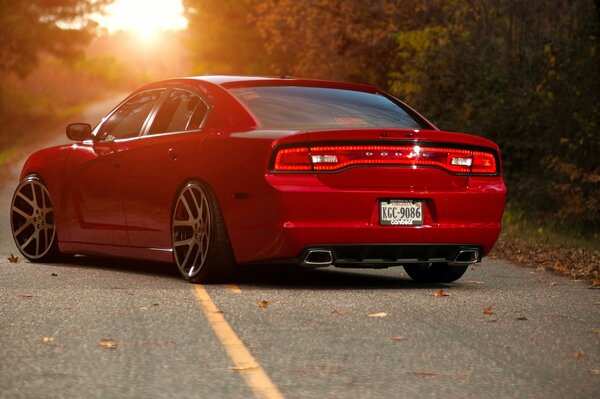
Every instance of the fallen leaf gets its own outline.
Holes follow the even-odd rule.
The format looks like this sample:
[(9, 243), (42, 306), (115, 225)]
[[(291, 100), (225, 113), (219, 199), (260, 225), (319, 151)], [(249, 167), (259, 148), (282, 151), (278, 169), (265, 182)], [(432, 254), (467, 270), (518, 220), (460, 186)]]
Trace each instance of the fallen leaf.
[(528, 320), (527, 317), (521, 316), (523, 317), (519, 317), (514, 320), (521, 321), (526, 321)]
[(483, 308), (483, 313), (487, 315), (491, 315), (494, 314), (494, 313), (491, 306), (490, 306)]
[(56, 273), (51, 273), (51, 276), (58, 276), (58, 274)]
[(600, 328), (594, 328), (591, 330), (593, 334), (600, 334)]
[(8, 259), (10, 263), (18, 263), (19, 261), (19, 256), (16, 256), (11, 253), (10, 255), (11, 256), (6, 259)]
[(575, 359), (578, 359), (584, 356), (585, 355), (584, 352), (579, 351), (576, 351), (572, 352), (572, 354)]
[(596, 276), (592, 282), (592, 285), (590, 286), (595, 287), (600, 287), (600, 276)]
[(102, 339), (99, 341), (99, 345), (104, 348), (107, 349), (116, 349), (118, 345), (118, 344), (115, 340), (111, 339)]
[(25, 299), (29, 299), (33, 298), (33, 295), (25, 294), (20, 296)]
[(153, 302), (152, 306), (156, 307), (160, 305), (158, 303), (154, 303)]
[(393, 339), (392, 340), (399, 342), (406, 340), (406, 337), (404, 336), (395, 336), (391, 338)]
[(591, 369), (589, 370), (590, 374), (596, 375), (600, 375), (600, 369)]
[(240, 288), (236, 285), (232, 284), (228, 285), (227, 284), (227, 289), (231, 292), (237, 294), (241, 294), (242, 292)]
[(469, 281), (468, 282), (468, 283), (480, 285), (482, 284), (486, 284), (483, 281), (471, 280)]
[(436, 377), (437, 375), (436, 373), (430, 372), (412, 372), (413, 375), (420, 378), (427, 378)]
[(558, 284), (559, 283), (552, 281), (554, 282), (549, 282), (548, 285), (551, 286), (557, 286)]
[(52, 342), (54, 338), (46, 336), (45, 335), (42, 339), (42, 342), (46, 343), (51, 342)]
[(368, 317), (379, 318), (383, 318), (388, 316), (388, 313), (384, 312), (381, 312), (377, 313), (369, 314)]
[(330, 313), (338, 316), (345, 316), (347, 315), (347, 311), (343, 310), (334, 310)]
[(259, 308), (266, 308), (271, 302), (267, 300), (262, 300), (257, 302)]
[(140, 310), (148, 310), (148, 307), (140, 307)]
[(434, 295), (436, 297), (443, 297), (450, 296), (450, 294), (447, 294), (444, 290), (440, 289), (441, 290), (436, 291)]

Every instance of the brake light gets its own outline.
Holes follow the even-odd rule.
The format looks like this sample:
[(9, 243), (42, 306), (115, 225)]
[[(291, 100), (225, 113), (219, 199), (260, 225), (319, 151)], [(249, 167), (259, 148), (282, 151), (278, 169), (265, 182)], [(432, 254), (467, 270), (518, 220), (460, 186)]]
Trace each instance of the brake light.
[(493, 154), (486, 152), (473, 151), (473, 159), (472, 174), (495, 174), (497, 171), (496, 160)]
[(471, 173), (484, 174), (493, 174), (497, 172), (495, 156), (491, 153), (461, 149), (438, 147), (422, 147), (418, 145), (408, 146), (378, 146), (359, 145), (355, 146), (346, 145), (342, 146), (325, 146), (290, 148), (280, 149), (277, 153), (274, 164), (274, 171), (334, 171), (357, 165), (382, 165), (427, 166), (439, 167), (453, 173), (467, 174)]
[(308, 148), (286, 148), (278, 151), (275, 161), (274, 168), (277, 171), (308, 171), (312, 170), (312, 166)]

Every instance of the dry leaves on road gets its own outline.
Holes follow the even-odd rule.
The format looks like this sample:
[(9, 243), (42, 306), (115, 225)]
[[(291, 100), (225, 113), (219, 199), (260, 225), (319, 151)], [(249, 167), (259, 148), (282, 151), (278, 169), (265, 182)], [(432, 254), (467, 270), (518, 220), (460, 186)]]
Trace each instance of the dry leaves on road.
[(231, 292), (237, 294), (241, 294), (242, 292), (242, 291), (238, 286), (233, 284), (229, 284), (228, 286), (227, 284), (227, 289)]
[(396, 336), (392, 337), (393, 342), (394, 341), (399, 342), (406, 340), (406, 337), (404, 336)]
[(600, 369), (591, 369), (589, 370), (590, 374), (595, 375), (600, 375)]
[(490, 306), (483, 308), (483, 313), (487, 315), (491, 315), (494, 314), (494, 313), (491, 306)]
[(257, 304), (259, 308), (264, 308), (268, 307), (271, 303), (270, 301), (266, 300), (260, 300), (262, 301), (258, 301)]
[(369, 314), (368, 317), (377, 318), (383, 318), (388, 316), (388, 313), (384, 312), (381, 312), (377, 313)]
[(343, 310), (333, 310), (331, 313), (331, 314), (339, 316), (346, 316), (348, 314), (347, 311)]
[(19, 256), (16, 256), (11, 253), (9, 257), (7, 258), (10, 263), (18, 263), (19, 261)]
[(118, 344), (116, 340), (112, 339), (101, 339), (99, 342), (99, 346), (106, 349), (116, 349), (118, 346)]
[(443, 290), (441, 288), (440, 290), (436, 291), (434, 295), (436, 297), (446, 297), (451, 295), (447, 293)]
[(580, 351), (576, 351), (572, 352), (572, 354), (575, 359), (578, 359), (584, 356), (585, 354), (584, 352)]

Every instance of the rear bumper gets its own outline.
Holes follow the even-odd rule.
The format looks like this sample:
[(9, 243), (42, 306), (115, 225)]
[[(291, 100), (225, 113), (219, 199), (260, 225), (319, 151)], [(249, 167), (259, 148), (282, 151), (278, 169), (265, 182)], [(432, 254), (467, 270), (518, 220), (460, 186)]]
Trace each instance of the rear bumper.
[[(225, 215), (229, 234), (237, 261), (241, 263), (274, 262), (288, 260), (301, 260), (308, 248), (335, 248), (337, 253), (355, 253), (368, 247), (380, 246), (388, 248), (385, 256), (380, 257), (382, 267), (386, 264), (399, 264), (399, 259), (426, 259), (429, 253), (445, 246), (452, 249), (433, 257), (440, 261), (441, 257), (450, 259), (458, 247), (479, 248), (480, 257), (488, 254), (497, 240), (501, 227), (501, 220), (505, 204), (506, 190), (501, 177), (484, 177), (470, 180), (467, 186), (455, 189), (433, 190), (345, 190), (333, 189), (322, 184), (315, 177), (291, 175), (279, 176), (267, 175), (269, 189), (256, 198), (237, 202), (234, 214)], [(424, 212), (424, 224), (420, 226), (382, 226), (379, 222), (379, 200), (390, 198), (417, 199), (425, 201)], [(348, 267), (357, 256), (336, 255), (340, 266), (342, 258), (347, 260)], [(406, 255), (412, 252), (406, 248), (422, 248), (424, 252), (420, 256)]]

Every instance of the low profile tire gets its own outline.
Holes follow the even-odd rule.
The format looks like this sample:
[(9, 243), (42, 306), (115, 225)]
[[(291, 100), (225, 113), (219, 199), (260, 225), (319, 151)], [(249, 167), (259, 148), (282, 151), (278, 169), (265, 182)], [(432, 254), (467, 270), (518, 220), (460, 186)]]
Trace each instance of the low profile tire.
[(48, 191), (42, 182), (35, 176), (28, 176), (17, 188), (13, 196), (11, 206), (11, 229), (14, 240), (19, 250), (24, 257), (33, 262), (47, 262), (59, 259), (61, 254), (58, 249), (54, 211)]
[(172, 224), (172, 240), (175, 262), (184, 278), (193, 283), (224, 282), (233, 278), (236, 270), (235, 260), (232, 253), (231, 246), (219, 206), (213, 193), (206, 185), (192, 180), (184, 186), (177, 197), (173, 211)]
[(415, 281), (419, 282), (442, 283), (449, 283), (457, 280), (462, 277), (469, 267), (468, 265), (460, 266), (453, 266), (444, 263), (438, 264), (433, 264), (424, 264), (404, 265), (404, 268), (408, 275)]

